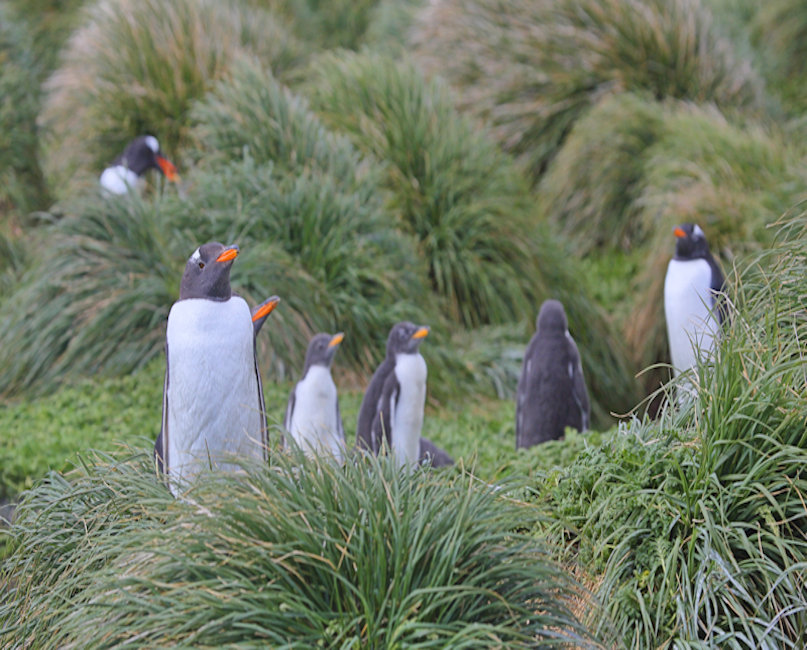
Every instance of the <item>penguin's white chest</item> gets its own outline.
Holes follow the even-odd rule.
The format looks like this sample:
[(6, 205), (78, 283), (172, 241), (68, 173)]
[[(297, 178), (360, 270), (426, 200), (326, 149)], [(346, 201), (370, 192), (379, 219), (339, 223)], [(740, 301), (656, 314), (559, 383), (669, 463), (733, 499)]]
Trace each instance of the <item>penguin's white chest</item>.
[(132, 190), (139, 190), (143, 182), (141, 178), (133, 171), (122, 165), (116, 165), (105, 169), (100, 177), (100, 183), (103, 189), (111, 194), (121, 195), (125, 194)]
[(225, 467), (219, 460), (227, 456), (263, 458), (263, 423), (259, 395), (259, 382), (254, 361), (254, 338), (250, 310), (243, 298), (233, 297), (225, 302), (201, 299), (185, 299), (174, 304), (169, 315), (167, 330), (168, 355), (167, 414), (167, 459), (169, 473), (176, 479), (189, 476), (203, 467)]
[(329, 369), (323, 366), (316, 365), (310, 367), (305, 376), (296, 386), (294, 407), (286, 424), (287, 429), (297, 444), (308, 454), (330, 454), (341, 461), (344, 455), (344, 441), (341, 436), (337, 413), (337, 390)]
[(713, 347), (718, 325), (713, 310), (713, 294), (710, 288), (712, 271), (707, 261), (700, 259), (683, 261), (672, 259), (668, 267), (664, 289), (665, 313), (672, 364), (676, 375), (696, 365), (697, 358), (707, 359)]
[(397, 355), (394, 370), (399, 386), (398, 402), (390, 404), (391, 440), (393, 453), (399, 466), (414, 466), (418, 461), (420, 439), (423, 421), (426, 390), (427, 368), (425, 361), (420, 354)]

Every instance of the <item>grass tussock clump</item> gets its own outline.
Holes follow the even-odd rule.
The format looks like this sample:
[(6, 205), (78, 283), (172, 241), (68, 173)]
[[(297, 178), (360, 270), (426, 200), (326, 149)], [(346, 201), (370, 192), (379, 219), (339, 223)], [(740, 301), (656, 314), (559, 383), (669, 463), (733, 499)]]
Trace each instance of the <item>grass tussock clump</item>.
[(35, 120), (41, 103), (38, 77), (39, 67), (31, 52), (32, 42), (24, 24), (17, 20), (10, 9), (3, 4), (0, 8), (0, 110), (0, 223), (5, 223), (11, 213), (18, 220), (33, 210), (44, 207), (47, 203), (47, 194), (38, 156), (38, 145), (39, 131)]
[(225, 5), (211, 0), (167, 2), (152, 0), (100, 0), (87, 7), (82, 25), (74, 32), (65, 49), (61, 64), (48, 81), (42, 118), (51, 130), (46, 167), (56, 189), (73, 192), (89, 182), (136, 136), (148, 132), (158, 137), (164, 150), (171, 155), (186, 142), (190, 106), (241, 57), (256, 57), (279, 73), (295, 65), (302, 57), (302, 51), (282, 21), (265, 11), (240, 2)]
[(516, 531), (530, 525), (530, 510), (462, 471), (451, 478), (428, 472), (401, 473), (388, 458), (356, 459), (342, 467), (275, 455), (272, 468), (253, 467), (244, 476), (210, 476), (177, 502), (154, 477), (147, 453), (129, 457), (93, 459), (67, 479), (55, 474), (26, 495), (10, 533), (11, 551), (1, 570), (6, 595), (0, 608), (4, 642), (14, 645), (36, 637), (52, 648), (79, 643), (219, 646), (257, 643), (287, 647), (341, 646), (514, 647), (570, 642), (582, 648), (595, 645), (568, 609), (575, 587), (533, 539)]
[(807, 633), (803, 570), (807, 557), (805, 493), (807, 482), (803, 469), (807, 460), (807, 381), (804, 351), (807, 323), (805, 316), (805, 234), (807, 222), (804, 215), (782, 229), (779, 245), (752, 261), (738, 283), (735, 316), (719, 347), (714, 363), (699, 367), (692, 379), (698, 391), (680, 410), (670, 406), (657, 423), (633, 423), (604, 446), (584, 452), (549, 492), (550, 506), (566, 520), (562, 532), (573, 540), (585, 565), (604, 570), (605, 578), (599, 594), (624, 642), (629, 647), (654, 648), (667, 643), (719, 645), (723, 647), (799, 647)]
[(652, 99), (632, 93), (623, 93), (606, 97), (575, 123), (564, 143), (539, 185), (539, 194), (547, 216), (571, 242), (576, 252), (582, 256), (601, 247), (630, 249), (643, 234), (642, 223), (637, 217), (639, 195), (643, 189), (648, 150), (663, 134), (663, 119), (661, 104)]
[(436, 83), (427, 83), (411, 64), (401, 64), (388, 57), (344, 54), (320, 56), (312, 66), (311, 93), (314, 108), (330, 127), (346, 132), (359, 148), (386, 162), (386, 184), (392, 192), (392, 209), (401, 216), (402, 225), (416, 237), (434, 291), (446, 299), (449, 317), (467, 326), (506, 322), (527, 313), (529, 298), (536, 296), (536, 273), (524, 232), (528, 227), (524, 206), (524, 187), (513, 164), (453, 110), (443, 89)]
[(420, 14), (412, 41), (418, 60), (430, 73), (444, 75), (457, 90), (459, 107), (490, 122), (501, 145), (522, 157), (536, 181), (541, 176), (575, 122), (604, 94), (619, 91), (647, 92), (659, 99), (671, 98), (761, 109), (762, 82), (726, 38), (714, 26), (709, 9), (700, 0), (554, 0), (503, 2), (496, 0), (477, 0), (471, 3), (451, 0), (427, 5)]

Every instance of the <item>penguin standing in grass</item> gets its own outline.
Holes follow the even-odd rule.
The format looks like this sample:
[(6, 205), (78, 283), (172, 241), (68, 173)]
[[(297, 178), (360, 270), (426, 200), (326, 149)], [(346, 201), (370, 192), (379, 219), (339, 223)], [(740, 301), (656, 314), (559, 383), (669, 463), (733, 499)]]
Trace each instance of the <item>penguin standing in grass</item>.
[(133, 189), (140, 189), (143, 175), (150, 169), (156, 169), (161, 173), (171, 182), (177, 182), (179, 178), (176, 168), (170, 161), (163, 156), (157, 138), (151, 135), (138, 136), (128, 144), (121, 155), (116, 158), (111, 165), (102, 172), (99, 181), (103, 190), (111, 194), (120, 195), (126, 194)]
[(426, 392), (427, 366), (419, 351), (420, 345), (429, 332), (429, 327), (415, 325), (409, 322), (402, 322), (393, 326), (388, 337), (386, 358), (379, 366), (371, 379), (361, 404), (357, 428), (357, 447), (378, 454), (385, 445), (392, 453), (398, 466), (410, 468), (424, 461), (436, 466), (452, 464), (450, 456), (426, 439), (421, 438)]
[(566, 315), (562, 304), (556, 300), (547, 300), (541, 306), (537, 320), (537, 331), (528, 344), (525, 354), (522, 371), (517, 387), (516, 406), (516, 448), (526, 448), (544, 442), (561, 438), (567, 426), (584, 432), (588, 427), (590, 418), (590, 405), (577, 346), (569, 333)]
[(344, 460), (345, 448), (345, 438), (338, 400), (337, 389), (331, 374), (331, 365), (336, 352), (344, 337), (343, 332), (334, 335), (319, 333), (312, 338), (308, 347), (302, 377), (291, 392), (287, 406), (284, 427), (297, 444), (308, 455), (329, 455), (340, 462)]
[(239, 252), (238, 247), (212, 242), (199, 247), (188, 260), (181, 280), (179, 300), (172, 306), (168, 318), (166, 338), (166, 368), (161, 431), (154, 446), (158, 469), (167, 475), (169, 488), (175, 495), (187, 480), (204, 468), (232, 469), (233, 465), (221, 461), (229, 457), (265, 459), (267, 455), (267, 430), (262, 388), (256, 357), (255, 338), (266, 318), (280, 301), (275, 295), (251, 311), (244, 299), (232, 292), (230, 284), (230, 269)]
[(718, 294), (724, 290), (724, 277), (710, 251), (703, 230), (696, 224), (687, 223), (677, 226), (673, 231), (676, 238), (675, 254), (668, 266), (664, 288), (664, 304), (668, 338), (674, 377), (695, 366), (698, 359), (705, 360), (710, 356), (724, 316), (722, 303), (717, 302)]

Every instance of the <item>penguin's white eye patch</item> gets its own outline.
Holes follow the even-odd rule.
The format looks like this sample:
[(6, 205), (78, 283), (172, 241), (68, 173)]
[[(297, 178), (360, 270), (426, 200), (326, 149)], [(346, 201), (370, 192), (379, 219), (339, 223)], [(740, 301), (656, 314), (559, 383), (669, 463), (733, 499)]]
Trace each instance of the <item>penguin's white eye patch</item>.
[(693, 232), (694, 235), (700, 237), (705, 237), (705, 235), (703, 231), (700, 227), (699, 225), (694, 225)]
[(190, 259), (192, 262), (196, 263), (200, 262), (201, 258), (200, 250), (197, 248), (191, 256)]
[(145, 142), (148, 147), (156, 154), (160, 149), (158, 141), (156, 137), (150, 135), (145, 137)]

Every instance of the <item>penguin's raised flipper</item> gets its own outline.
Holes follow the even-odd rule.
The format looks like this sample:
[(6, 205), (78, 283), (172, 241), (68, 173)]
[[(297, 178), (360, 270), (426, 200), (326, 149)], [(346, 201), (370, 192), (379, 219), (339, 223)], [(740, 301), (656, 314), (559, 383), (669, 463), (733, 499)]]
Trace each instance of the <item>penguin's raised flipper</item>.
[(259, 305), (255, 307), (251, 310), (254, 333), (256, 337), (262, 327), (267, 317), (274, 309), (280, 301), (279, 296), (272, 296)]

